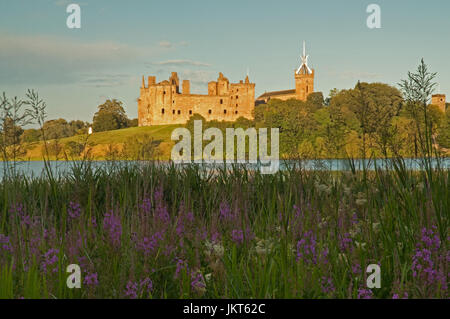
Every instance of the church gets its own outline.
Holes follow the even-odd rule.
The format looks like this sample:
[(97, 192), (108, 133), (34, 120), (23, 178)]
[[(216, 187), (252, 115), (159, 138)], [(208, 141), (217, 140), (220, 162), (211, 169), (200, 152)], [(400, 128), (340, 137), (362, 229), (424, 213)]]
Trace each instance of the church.
[(303, 54), (301, 57), (301, 63), (300, 67), (296, 70), (294, 74), (295, 78), (295, 89), (286, 90), (278, 91), (266, 92), (260, 96), (256, 100), (256, 104), (262, 104), (267, 103), (271, 99), (278, 99), (282, 100), (295, 99), (303, 101), (306, 101), (309, 95), (314, 92), (314, 69), (309, 68), (308, 63), (309, 55), (306, 54), (306, 46), (304, 41), (303, 43)]

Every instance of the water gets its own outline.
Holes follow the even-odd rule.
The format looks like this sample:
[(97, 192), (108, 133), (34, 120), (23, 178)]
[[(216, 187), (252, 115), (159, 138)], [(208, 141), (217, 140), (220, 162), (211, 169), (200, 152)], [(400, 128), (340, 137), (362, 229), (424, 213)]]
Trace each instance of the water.
[[(290, 160), (286, 161), (281, 161), (279, 169), (284, 170), (292, 166), (301, 167), (307, 170), (320, 170), (341, 171), (352, 170), (349, 161), (345, 159), (330, 159), (326, 160), (310, 160), (294, 161)], [(16, 171), (30, 177), (38, 177), (45, 173), (45, 166), (43, 161), (26, 161), (16, 163)], [(374, 170), (375, 166), (379, 168), (388, 169), (392, 169), (392, 161), (379, 159), (377, 160), (354, 160), (353, 162), (356, 170), (362, 170), (364, 164), (368, 170)], [(52, 171), (55, 175), (69, 173), (74, 165), (82, 165), (81, 161), (68, 162), (64, 161), (50, 161), (49, 163)], [(118, 161), (114, 162), (102, 161), (92, 161), (91, 164), (94, 169), (99, 168), (107, 168), (125, 166), (125, 165), (142, 164), (142, 162), (130, 161)], [(422, 159), (405, 159), (406, 168), (412, 170), (419, 170), (423, 169), (422, 163)], [(450, 157), (442, 159), (440, 166), (445, 169), (450, 169)], [(5, 163), (0, 161), (0, 177), (3, 177), (4, 173)], [(260, 167), (256, 165), (245, 164), (252, 169), (257, 169)], [(169, 162), (158, 162), (157, 165), (169, 165)], [(437, 160), (432, 160), (432, 166), (436, 168)], [(216, 167), (211, 165), (203, 165), (208, 169)]]

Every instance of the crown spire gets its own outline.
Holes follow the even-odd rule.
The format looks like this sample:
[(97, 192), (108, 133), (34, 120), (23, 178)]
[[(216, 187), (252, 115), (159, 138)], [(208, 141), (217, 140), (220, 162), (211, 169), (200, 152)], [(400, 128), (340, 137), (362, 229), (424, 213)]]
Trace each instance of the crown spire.
[(312, 70), (310, 69), (308, 65), (308, 61), (309, 55), (306, 54), (306, 44), (304, 40), (303, 42), (303, 54), (301, 57), (301, 64), (299, 68), (297, 69), (296, 74), (312, 74)]

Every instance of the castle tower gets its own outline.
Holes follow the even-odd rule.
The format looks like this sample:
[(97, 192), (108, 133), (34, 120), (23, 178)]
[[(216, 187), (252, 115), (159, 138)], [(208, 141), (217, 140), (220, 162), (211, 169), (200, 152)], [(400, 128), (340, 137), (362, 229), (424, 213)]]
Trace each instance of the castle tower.
[(438, 106), (441, 111), (445, 113), (446, 109), (446, 95), (442, 94), (437, 94), (432, 96), (432, 103), (430, 104)]
[(308, 61), (309, 55), (306, 55), (306, 49), (305, 42), (303, 42), (303, 54), (301, 57), (301, 64), (299, 68), (295, 72), (295, 95), (298, 100), (306, 101), (309, 94), (314, 93), (314, 69), (311, 70), (308, 65)]

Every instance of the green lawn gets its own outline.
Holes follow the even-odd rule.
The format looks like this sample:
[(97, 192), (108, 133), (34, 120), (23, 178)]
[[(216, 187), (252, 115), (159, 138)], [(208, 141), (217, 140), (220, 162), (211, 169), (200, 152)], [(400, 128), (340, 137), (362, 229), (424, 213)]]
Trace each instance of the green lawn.
[[(173, 130), (182, 125), (158, 125), (160, 126), (142, 127), (135, 127), (111, 131), (102, 132), (94, 133), (89, 137), (89, 141), (94, 144), (103, 144), (126, 143), (131, 137), (142, 136), (148, 134), (157, 140), (161, 140), (167, 142), (171, 141), (170, 137)], [(63, 144), (72, 140), (78, 141), (84, 137), (82, 136), (74, 136), (68, 138), (60, 139)]]
[[(158, 125), (160, 126), (142, 127), (135, 127), (111, 131), (94, 133), (88, 137), (88, 143), (91, 148), (91, 154), (94, 159), (105, 159), (105, 155), (107, 147), (112, 146), (120, 149), (126, 143), (136, 137), (148, 135), (159, 142), (159, 150), (161, 155), (161, 159), (169, 159), (170, 150), (174, 143), (171, 139), (171, 134), (174, 129), (182, 125)], [(27, 145), (27, 154), (23, 158), (27, 160), (42, 160), (42, 142), (35, 142)], [(71, 141), (82, 143), (86, 141), (87, 135), (77, 135), (67, 138), (63, 138), (58, 141), (59, 144), (64, 145)], [(47, 142), (50, 144), (54, 143), (54, 139)], [(63, 160), (60, 155), (58, 159)], [(55, 159), (53, 155), (50, 159)]]

